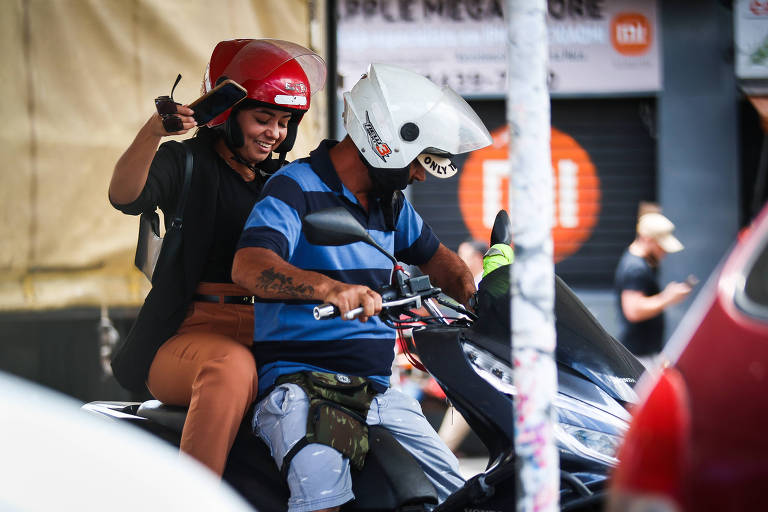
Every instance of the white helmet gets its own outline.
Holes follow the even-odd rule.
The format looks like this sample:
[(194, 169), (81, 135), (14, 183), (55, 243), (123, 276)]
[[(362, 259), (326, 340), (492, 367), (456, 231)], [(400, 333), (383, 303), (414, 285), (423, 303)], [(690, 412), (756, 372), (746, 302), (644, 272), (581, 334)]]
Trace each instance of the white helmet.
[(345, 106), (343, 116), (345, 128), (370, 168), (401, 171), (417, 158), (430, 173), (443, 179), (455, 174), (458, 170), (449, 160), (451, 156), (482, 148), (491, 144), (492, 139), (484, 124), (462, 97), (448, 87), (441, 88), (422, 75), (399, 67), (380, 64), (371, 64), (368, 71), (344, 97)]

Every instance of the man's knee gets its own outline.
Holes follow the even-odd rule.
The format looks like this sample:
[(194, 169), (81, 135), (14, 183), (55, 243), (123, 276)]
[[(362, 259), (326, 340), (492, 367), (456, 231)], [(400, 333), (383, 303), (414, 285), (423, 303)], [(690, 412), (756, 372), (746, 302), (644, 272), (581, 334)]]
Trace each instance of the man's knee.
[(353, 499), (351, 476), (349, 462), (340, 452), (326, 445), (313, 443), (306, 446), (297, 452), (291, 461), (286, 473), (288, 486), (291, 492), (289, 508), (299, 508), (315, 510), (334, 510), (334, 507)]
[(348, 461), (336, 450), (326, 445), (311, 443), (298, 450), (289, 461), (285, 456), (305, 437), (309, 402), (307, 395), (300, 387), (294, 384), (281, 384), (257, 405), (253, 420), (254, 433), (264, 440), (278, 466), (282, 468), (286, 463), (285, 473), (291, 494), (288, 508), (320, 510), (334, 510), (336, 505), (353, 499)]
[(257, 404), (254, 412), (252, 428), (254, 433), (265, 442), (277, 464), (281, 466), (284, 457), (294, 444), (304, 437), (306, 433), (306, 424), (309, 407), (309, 401), (307, 396), (301, 388), (293, 384), (284, 384), (277, 387)]

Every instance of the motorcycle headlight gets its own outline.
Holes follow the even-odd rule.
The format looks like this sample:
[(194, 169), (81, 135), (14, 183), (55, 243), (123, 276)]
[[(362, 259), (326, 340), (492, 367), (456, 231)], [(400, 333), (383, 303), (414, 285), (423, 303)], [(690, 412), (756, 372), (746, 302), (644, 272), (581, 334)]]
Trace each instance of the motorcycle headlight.
[[(616, 451), (628, 427), (627, 422), (591, 405), (558, 392), (554, 405), (559, 419), (554, 430), (559, 447), (595, 461), (613, 466), (617, 464)], [(516, 395), (517, 391), (513, 383), (513, 372), (511, 368), (492, 354), (469, 343), (464, 342), (462, 348), (474, 371), (496, 389), (510, 396)]]
[(559, 441), (561, 437), (567, 439), (566, 447), (570, 448), (574, 451), (613, 465), (617, 464), (618, 460), (615, 458), (616, 452), (621, 441), (621, 437), (577, 426), (564, 424), (557, 425), (563, 431), (556, 433)]
[(490, 353), (475, 346), (465, 342), (462, 346), (463, 351), (470, 362), (474, 371), (495, 388), (503, 393), (510, 395), (516, 394), (516, 389), (513, 384), (512, 375), (512, 369), (505, 363), (500, 360)]
[(628, 427), (627, 422), (591, 405), (563, 394), (558, 394), (555, 402), (555, 406), (558, 416), (558, 422), (555, 428), (556, 439), (561, 447), (587, 458), (612, 466), (617, 465), (616, 452)]

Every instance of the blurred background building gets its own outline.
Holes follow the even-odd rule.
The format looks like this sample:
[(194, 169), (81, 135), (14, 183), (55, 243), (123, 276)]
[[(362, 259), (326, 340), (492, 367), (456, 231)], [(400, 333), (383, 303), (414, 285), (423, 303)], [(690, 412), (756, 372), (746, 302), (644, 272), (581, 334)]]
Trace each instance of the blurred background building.
[[(113, 340), (126, 334), (149, 285), (132, 264), (139, 222), (110, 208), (106, 192), (113, 165), (153, 109), (152, 98), (168, 93), (177, 73), (184, 75), (174, 97), (186, 103), (197, 97), (209, 50), (218, 40), (240, 37), (271, 37), (292, 40), (317, 50), (332, 69), (325, 97), (318, 96), (289, 159), (303, 156), (323, 138), (343, 136), (341, 91), (348, 90), (371, 61), (399, 64), (420, 71), (466, 96), (494, 134), (494, 145), (459, 161), (462, 169), (458, 179), (429, 181), (410, 190), (411, 200), (447, 246), (455, 250), (465, 238), (487, 239), (496, 210), (508, 206), (507, 147), (515, 138), (505, 128), (506, 39), (502, 0), (230, 0), (219, 2), (196, 0), (11, 0), (1, 3), (4, 122), (0, 128), (0, 149), (5, 158), (0, 187), (0, 369), (34, 380), (83, 400), (130, 398), (110, 377), (106, 360)], [(767, 152), (760, 116), (768, 71), (768, 1), (549, 0), (552, 155), (556, 191), (554, 229), (556, 272), (571, 285), (611, 333), (616, 327), (611, 278), (622, 251), (632, 240), (640, 201), (656, 202), (673, 222), (687, 250), (664, 260), (660, 281), (681, 280), (692, 273), (704, 281), (766, 197)], [(689, 304), (690, 299), (668, 312), (668, 336)]]

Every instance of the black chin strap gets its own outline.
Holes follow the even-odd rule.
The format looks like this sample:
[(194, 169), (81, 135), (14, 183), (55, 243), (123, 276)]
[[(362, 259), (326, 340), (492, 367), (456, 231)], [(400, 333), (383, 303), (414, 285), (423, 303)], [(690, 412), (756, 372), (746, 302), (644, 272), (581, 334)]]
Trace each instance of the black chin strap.
[(372, 189), (369, 195), (379, 198), (390, 199), (393, 192), (405, 189), (408, 183), (410, 173), (409, 169), (410, 165), (403, 168), (395, 169), (385, 169), (376, 167), (370, 164), (358, 148), (358, 157), (366, 167), (372, 183)]
[(361, 152), (358, 149), (358, 156), (366, 167), (373, 186), (369, 196), (378, 201), (382, 210), (387, 229), (393, 232), (396, 228), (400, 212), (404, 203), (404, 197), (402, 190), (408, 185), (408, 179), (410, 175), (409, 166), (398, 169), (384, 169), (375, 167), (369, 164)]
[(265, 174), (270, 176), (282, 167), (285, 163), (286, 153), (280, 153), (277, 158), (268, 158), (259, 164), (260, 170)]
[(229, 146), (227, 139), (225, 137), (225, 142), (232, 153), (233, 159), (239, 163), (243, 164), (256, 174), (263, 183), (265, 179), (272, 175), (284, 165), (285, 161), (286, 153), (280, 153), (277, 158), (272, 158), (271, 155), (263, 161), (257, 164), (250, 163), (241, 157), (233, 148)]
[(235, 151), (230, 147), (229, 148), (232, 153), (232, 158), (239, 163), (244, 165), (257, 174), (259, 172), (259, 168), (254, 164), (250, 163), (244, 159)]

